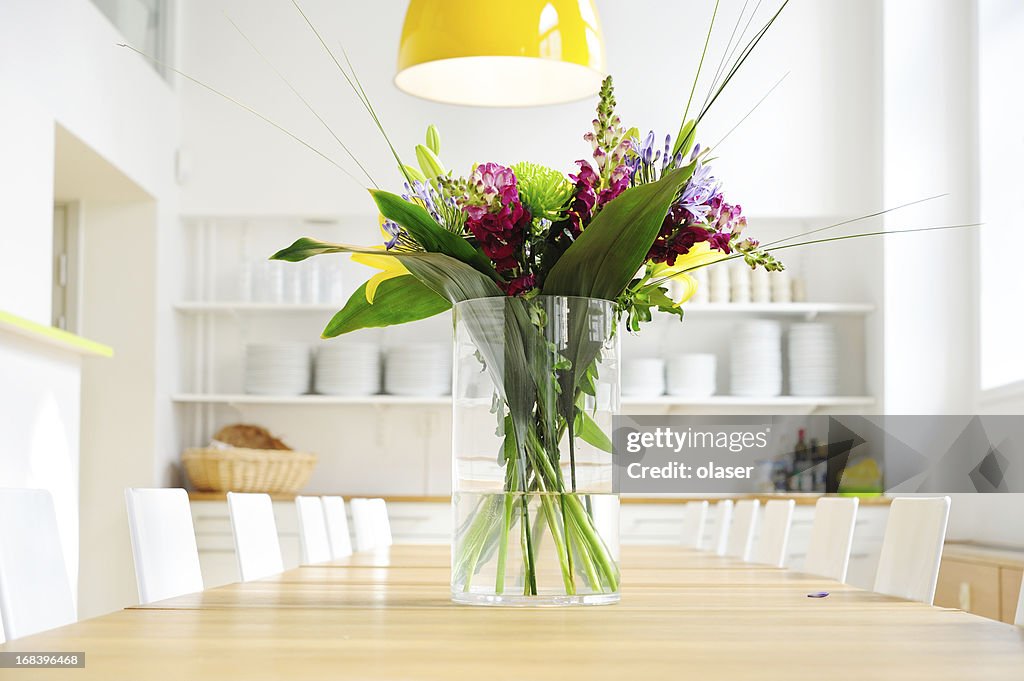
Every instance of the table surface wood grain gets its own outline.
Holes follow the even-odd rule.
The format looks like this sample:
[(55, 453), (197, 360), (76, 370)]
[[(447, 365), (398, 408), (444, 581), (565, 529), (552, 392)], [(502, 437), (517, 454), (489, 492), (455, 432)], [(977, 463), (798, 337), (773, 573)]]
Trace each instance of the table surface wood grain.
[[(85, 670), (0, 670), (0, 679), (68, 678), (105, 680), (418, 679), (582, 679), (829, 680), (898, 679), (1020, 681), (1024, 672), (1024, 629), (967, 614), (874, 594), (821, 578), (672, 547), (623, 547), (623, 597), (618, 605), (581, 608), (489, 608), (454, 605), (448, 598), (448, 549), (440, 546), (396, 546), (384, 553), (355, 555), (346, 560), (290, 570), (269, 579), (230, 585), (125, 610), (5, 644), (0, 651), (86, 651)], [(807, 598), (808, 592), (829, 591), (828, 598)]]

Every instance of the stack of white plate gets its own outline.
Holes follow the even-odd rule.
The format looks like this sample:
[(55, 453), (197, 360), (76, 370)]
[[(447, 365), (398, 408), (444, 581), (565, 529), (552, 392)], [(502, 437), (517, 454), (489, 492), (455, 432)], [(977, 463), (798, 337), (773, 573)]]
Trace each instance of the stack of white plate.
[(311, 365), (309, 345), (300, 343), (262, 343), (246, 345), (244, 384), (246, 393), (262, 395), (298, 395), (306, 393), (309, 389)]
[(716, 375), (717, 357), (713, 354), (683, 354), (672, 358), (667, 362), (667, 390), (669, 395), (691, 398), (705, 398), (714, 395), (716, 391)]
[(425, 397), (451, 394), (451, 348), (444, 344), (421, 343), (396, 346), (387, 350), (385, 369), (385, 390), (388, 394)]
[(745, 397), (775, 397), (782, 393), (782, 375), (781, 326), (779, 322), (768, 320), (757, 320), (738, 324), (731, 340), (730, 388), (733, 395)]
[(380, 355), (377, 345), (366, 343), (342, 342), (335, 341), (318, 349), (316, 362), (314, 384), (315, 392), (327, 395), (350, 396), (361, 396), (377, 394), (380, 390)]
[(622, 396), (630, 397), (642, 397), (646, 398), (664, 395), (666, 386), (665, 379), (665, 360), (653, 358), (624, 360), (622, 364), (621, 381)]
[(838, 379), (838, 367), (835, 329), (831, 325), (822, 323), (801, 323), (790, 326), (788, 346), (790, 393), (796, 396), (830, 396), (836, 394)]

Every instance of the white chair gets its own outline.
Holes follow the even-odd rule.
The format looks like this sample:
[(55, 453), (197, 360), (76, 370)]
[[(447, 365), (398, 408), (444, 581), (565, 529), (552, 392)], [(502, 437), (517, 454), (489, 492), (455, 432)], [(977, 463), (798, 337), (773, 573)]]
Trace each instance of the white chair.
[(760, 500), (742, 500), (736, 503), (731, 526), (729, 532), (728, 540), (725, 555), (745, 561), (750, 559), (752, 540), (756, 530), (757, 516), (760, 506)]
[(7, 641), (76, 622), (76, 611), (62, 550), (54, 505), (49, 492), (35, 489), (0, 489), (0, 618)]
[(190, 593), (202, 591), (204, 587), (189, 501), (184, 489), (155, 489), (127, 488), (125, 492), (129, 527), (139, 599), (144, 604)]
[(305, 496), (297, 496), (295, 500), (298, 521), (300, 540), (301, 560), (302, 564), (312, 564), (325, 562), (331, 560), (331, 552), (322, 503), (319, 497)]
[(784, 567), (793, 512), (796, 502), (792, 499), (786, 500), (771, 500), (766, 503), (762, 520), (760, 533), (752, 562), (780, 567)]
[(685, 547), (697, 549), (701, 549), (703, 544), (705, 526), (709, 505), (707, 501), (694, 501), (686, 503), (683, 525), (682, 542)]
[(271, 498), (268, 494), (236, 493), (228, 492), (227, 499), (240, 577), (243, 582), (259, 579), (282, 572), (283, 565)]
[(854, 530), (859, 503), (859, 498), (822, 498), (817, 501), (809, 544), (802, 572), (823, 576), (841, 582), (845, 582), (848, 568)]
[(389, 519), (387, 513), (386, 502), (382, 499), (351, 499), (350, 504), (355, 533), (357, 551), (367, 551), (390, 546), (392, 542)]
[(950, 497), (933, 498), (897, 498), (892, 501), (880, 555), (874, 590), (879, 593), (921, 602), (931, 605), (933, 601), (950, 507)]
[(722, 500), (716, 503), (715, 536), (715, 541), (713, 549), (716, 555), (723, 556), (726, 552), (734, 505), (733, 500)]
[(325, 496), (321, 498), (332, 559), (336, 560), (344, 558), (352, 554), (352, 544), (349, 529), (344, 499), (339, 496)]

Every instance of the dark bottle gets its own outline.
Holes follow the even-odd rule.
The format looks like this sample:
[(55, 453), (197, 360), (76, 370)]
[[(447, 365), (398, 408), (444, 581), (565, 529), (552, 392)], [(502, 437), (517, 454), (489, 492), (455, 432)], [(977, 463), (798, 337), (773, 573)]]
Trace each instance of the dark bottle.
[(793, 453), (793, 462), (792, 473), (790, 479), (790, 491), (798, 492), (803, 489), (803, 479), (805, 472), (809, 468), (808, 449), (805, 439), (805, 430), (801, 428), (798, 432), (798, 441), (795, 446)]

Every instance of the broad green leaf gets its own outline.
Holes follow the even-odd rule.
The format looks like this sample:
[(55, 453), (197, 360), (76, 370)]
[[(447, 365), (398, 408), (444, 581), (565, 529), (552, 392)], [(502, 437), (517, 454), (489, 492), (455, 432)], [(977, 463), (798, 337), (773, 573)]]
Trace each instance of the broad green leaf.
[(322, 338), (332, 338), (361, 329), (383, 327), (424, 319), (448, 310), (452, 307), (448, 300), (438, 295), (413, 276), (405, 275), (385, 281), (379, 285), (372, 304), (367, 302), (365, 283), (356, 290), (341, 311), (334, 315), (322, 334)]
[(460, 236), (442, 227), (422, 206), (408, 201), (397, 195), (379, 190), (371, 190), (371, 194), (382, 215), (400, 225), (427, 251), (445, 254), (470, 265), (479, 271), (494, 279), (496, 275), (491, 262), (485, 255)]
[(613, 453), (613, 447), (610, 438), (603, 432), (598, 424), (588, 415), (583, 411), (578, 411), (576, 416), (575, 427), (575, 434), (581, 439), (595, 447), (601, 450), (609, 453)]
[(691, 164), (667, 173), (657, 182), (632, 188), (606, 205), (555, 264), (544, 283), (543, 293), (550, 295), (577, 296), (616, 300), (644, 263), (650, 248), (656, 239), (668, 210), (681, 188), (691, 176), (695, 166)]
[(441, 253), (396, 253), (394, 257), (399, 259), (411, 274), (436, 293), (454, 303), (472, 299), (503, 296), (504, 294), (493, 281), (466, 263)]

